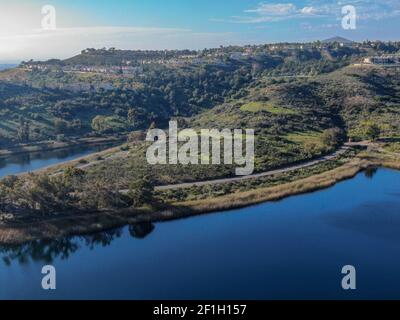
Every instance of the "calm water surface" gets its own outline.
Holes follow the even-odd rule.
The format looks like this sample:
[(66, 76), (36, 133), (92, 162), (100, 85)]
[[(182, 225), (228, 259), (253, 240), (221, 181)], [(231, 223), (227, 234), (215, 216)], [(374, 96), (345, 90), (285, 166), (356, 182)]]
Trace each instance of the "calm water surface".
[[(250, 299), (315, 298), (319, 299), (400, 298), (400, 172), (380, 169), (374, 175), (362, 173), (353, 179), (341, 183), (329, 189), (305, 195), (291, 197), (278, 202), (262, 204), (244, 209), (164, 223), (131, 226), (121, 229), (85, 237), (73, 237), (54, 242), (35, 242), (23, 246), (0, 248), (0, 298), (66, 299), (70, 298), (175, 299)], [(46, 264), (53, 264), (57, 271), (57, 290), (50, 292), (41, 289), (41, 267)], [(349, 292), (341, 289), (341, 267), (351, 264), (357, 268), (357, 290)]]
[(110, 147), (110, 145), (101, 145), (97, 146), (93, 146), (89, 147), (85, 146), (49, 151), (31, 153), (15, 155), (5, 158), (0, 158), (0, 178), (10, 175), (21, 174), (19, 173), (29, 172), (43, 168), (79, 158), (95, 152), (104, 150)]

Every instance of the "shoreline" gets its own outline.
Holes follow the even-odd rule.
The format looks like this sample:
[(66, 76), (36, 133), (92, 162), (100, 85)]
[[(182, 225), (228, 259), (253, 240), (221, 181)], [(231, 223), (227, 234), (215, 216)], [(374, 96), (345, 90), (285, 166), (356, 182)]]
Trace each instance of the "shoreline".
[(49, 151), (62, 150), (77, 147), (90, 146), (110, 144), (125, 141), (125, 138), (87, 138), (79, 139), (72, 141), (60, 142), (54, 141), (44, 142), (33, 144), (24, 145), (17, 147), (13, 147), (5, 149), (0, 149), (0, 159), (4, 159), (12, 156), (33, 153), (44, 152)]
[(353, 178), (362, 171), (370, 167), (383, 167), (391, 169), (400, 170), (400, 162), (398, 158), (385, 155), (366, 152), (365, 153), (334, 169), (316, 175), (275, 186), (263, 188), (200, 200), (172, 203), (157, 209), (151, 208), (127, 209), (72, 215), (66, 215), (32, 223), (6, 223), (0, 226), (0, 245), (16, 245), (38, 240), (54, 240), (69, 236), (91, 234), (116, 228), (131, 224), (150, 222), (154, 223), (231, 210), (238, 209), (271, 201), (277, 201), (289, 197), (313, 192), (331, 187), (342, 181)]

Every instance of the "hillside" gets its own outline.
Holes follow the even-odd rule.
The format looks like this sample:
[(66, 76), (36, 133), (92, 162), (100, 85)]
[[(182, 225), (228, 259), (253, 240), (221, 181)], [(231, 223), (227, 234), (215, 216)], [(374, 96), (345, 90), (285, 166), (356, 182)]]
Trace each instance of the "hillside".
[[(86, 49), (79, 55), (63, 61), (53, 60), (39, 62), (31, 61), (22, 63), (20, 67), (0, 72), (0, 144), (7, 145), (22, 142), (26, 143), (72, 136), (115, 134), (126, 134), (133, 130), (144, 130), (152, 123), (159, 127), (165, 127), (171, 117), (190, 117), (230, 101), (245, 99), (257, 87), (276, 90), (277, 100), (281, 95), (290, 100), (297, 89), (288, 87), (285, 93), (285, 86), (274, 86), (280, 83), (295, 81), (297, 88), (300, 80), (317, 78), (322, 75), (331, 73), (361, 60), (368, 54), (390, 53), (400, 48), (399, 43), (369, 43), (340, 46), (336, 43), (330, 44), (311, 43), (307, 44), (283, 44), (237, 47), (224, 47), (199, 51), (134, 51), (110, 49)], [(299, 89), (307, 91), (312, 80)], [(318, 122), (325, 123), (326, 119), (317, 114)], [(310, 102), (315, 105), (317, 99)]]
[[(255, 172), (260, 172), (317, 157), (331, 152), (347, 139), (358, 140), (368, 139), (368, 129), (372, 123), (380, 127), (382, 137), (395, 137), (400, 135), (400, 82), (394, 69), (347, 67), (332, 73), (311, 78), (289, 79), (276, 83), (270, 79), (259, 79), (242, 98), (227, 99), (224, 103), (190, 118), (179, 118), (180, 129), (187, 128), (199, 129), (204, 128), (254, 128), (256, 133), (255, 148)], [(122, 157), (99, 163), (89, 168), (89, 175), (95, 180), (107, 173), (107, 180), (121, 188), (126, 188), (139, 172), (146, 171), (145, 144), (137, 143), (129, 146), (129, 152)], [(193, 165), (160, 165), (151, 167), (152, 174), (158, 185), (204, 180), (229, 176), (234, 176), (234, 166), (224, 165), (197, 166)]]
[(323, 40), (322, 43), (340, 43), (348, 45), (350, 45), (354, 44), (354, 42), (348, 39), (341, 37), (336, 36), (328, 39)]
[[(111, 59), (121, 59), (121, 52), (85, 52), (69, 61), (27, 62), (17, 68), (0, 72), (0, 142), (5, 146), (23, 142), (27, 144), (47, 139), (67, 140), (73, 137), (96, 136), (127, 136), (128, 142), (120, 146), (59, 167), (49, 169), (43, 174), (4, 178), (0, 183), (3, 211), (23, 214), (73, 212), (139, 207), (145, 205), (173, 205), (174, 201), (199, 200), (291, 182), (335, 169), (356, 157), (359, 152), (357, 148), (341, 154), (341, 158), (323, 162), (311, 167), (263, 178), (212, 186), (208, 185), (181, 190), (154, 191), (154, 186), (227, 178), (235, 176), (236, 165), (149, 165), (145, 155), (149, 145), (143, 138), (149, 127), (166, 129), (170, 120), (177, 119), (180, 129), (255, 129), (254, 173), (258, 173), (289, 166), (331, 154), (349, 140), (396, 138), (400, 136), (400, 82), (397, 65), (363, 64), (365, 56), (400, 49), (400, 43), (369, 43), (347, 46), (312, 44), (285, 44), (265, 46), (218, 48), (187, 55), (177, 52), (166, 58), (158, 59), (162, 52), (143, 53), (140, 69), (125, 69), (120, 65), (103, 65)], [(321, 187), (319, 181), (313, 181), (305, 190), (299, 181), (295, 188), (294, 193)], [(100, 55), (96, 66), (74, 64), (94, 56)], [(350, 170), (346, 169), (350, 176), (363, 168), (365, 161), (358, 158), (356, 166)], [(396, 151), (399, 145), (394, 143), (386, 147)], [(246, 198), (243, 203), (254, 203), (254, 199)]]

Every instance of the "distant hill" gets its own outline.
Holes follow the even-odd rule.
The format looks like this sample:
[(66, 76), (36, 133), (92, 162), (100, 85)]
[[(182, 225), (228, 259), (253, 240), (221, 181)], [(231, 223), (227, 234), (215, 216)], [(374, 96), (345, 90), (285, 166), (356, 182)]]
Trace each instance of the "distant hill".
[(337, 42), (338, 43), (348, 44), (352, 44), (355, 42), (348, 39), (341, 37), (333, 37), (322, 41), (322, 43), (333, 43)]
[[(363, 136), (359, 124), (377, 109), (373, 117), (382, 116), (380, 123), (390, 129), (395, 117), (389, 111), (400, 105), (398, 77), (385, 69), (377, 71), (373, 68), (360, 69), (360, 73), (353, 76), (334, 73), (352, 65), (369, 55), (378, 55), (400, 51), (400, 42), (386, 43), (366, 43), (344, 46), (329, 43), (321, 47), (318, 43), (309, 45), (284, 43), (280, 44), (209, 49), (197, 52), (187, 50), (163, 51), (138, 51), (107, 49), (85, 49), (78, 55), (66, 60), (50, 60), (46, 62), (26, 61), (21, 67), (0, 72), (0, 144), (11, 145), (17, 142), (33, 142), (59, 138), (61, 134), (66, 138), (89, 134), (124, 134), (132, 131), (145, 130), (154, 122), (158, 128), (166, 128), (169, 120), (176, 117), (191, 118), (230, 101), (238, 101), (229, 107), (221, 107), (210, 113), (209, 120), (218, 119), (215, 127), (226, 128), (273, 128), (263, 133), (268, 136), (285, 135), (295, 132), (322, 132), (327, 128), (339, 127), (347, 131), (351, 137)], [(196, 121), (206, 129), (213, 123), (207, 123), (206, 115)], [(328, 82), (330, 73), (341, 79)], [(387, 105), (389, 110), (384, 116), (382, 105)], [(366, 93), (358, 94), (367, 85)], [(372, 72), (378, 72), (384, 74), (379, 77)], [(329, 41), (336, 41), (342, 39), (337, 37)], [(232, 55), (240, 57), (232, 60)]]
[(178, 58), (182, 56), (197, 55), (197, 51), (185, 50), (167, 51), (157, 50), (118, 50), (114, 48), (106, 49), (89, 49), (84, 50), (78, 55), (62, 61), (57, 60), (53, 60), (53, 64), (72, 65), (89, 65), (94, 66), (117, 65), (123, 64), (127, 62), (134, 63), (144, 60), (151, 60), (155, 61), (165, 59), (169, 59)]

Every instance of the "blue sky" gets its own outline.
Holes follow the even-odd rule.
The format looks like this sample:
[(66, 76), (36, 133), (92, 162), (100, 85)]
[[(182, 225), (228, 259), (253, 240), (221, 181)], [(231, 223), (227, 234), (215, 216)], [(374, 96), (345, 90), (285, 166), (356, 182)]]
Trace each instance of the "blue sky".
[[(88, 0), (16, 0), (10, 1), (0, 0), (0, 61), (28, 59), (64, 58), (72, 55), (87, 47), (108, 47), (113, 46), (126, 49), (173, 49), (215, 47), (220, 45), (264, 43), (284, 41), (293, 42), (312, 41), (338, 35), (355, 40), (375, 39), (388, 40), (399, 40), (398, 31), (400, 27), (400, 0), (318, 0), (267, 1), (251, 0)], [(47, 4), (52, 5), (56, 10), (56, 30), (41, 30), (41, 7)], [(357, 12), (357, 28), (353, 30), (344, 30), (341, 25), (342, 14), (341, 10), (344, 5), (353, 5)]]

